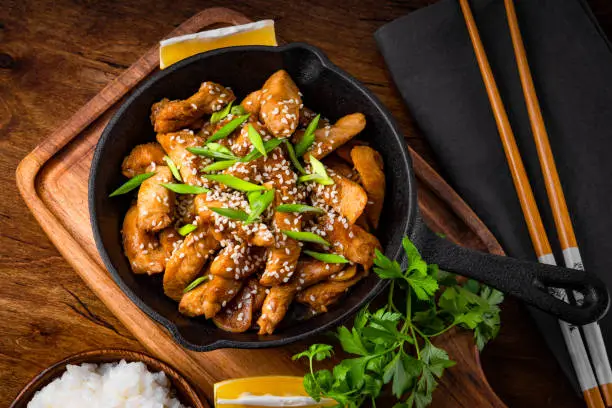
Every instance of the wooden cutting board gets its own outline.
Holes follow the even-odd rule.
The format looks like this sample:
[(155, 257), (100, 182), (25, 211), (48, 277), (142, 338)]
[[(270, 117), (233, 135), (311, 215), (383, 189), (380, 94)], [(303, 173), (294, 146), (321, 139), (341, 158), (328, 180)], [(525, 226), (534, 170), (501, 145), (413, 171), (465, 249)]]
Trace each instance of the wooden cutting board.
[[(166, 331), (132, 303), (114, 282), (104, 267), (95, 247), (88, 214), (87, 189), (90, 165), (94, 149), (102, 131), (123, 98), (143, 80), (154, 72), (159, 64), (158, 47), (154, 47), (78, 111), (72, 117), (22, 160), (17, 171), (17, 184), (26, 203), (53, 243), (91, 289), (144, 346), (150, 353), (174, 366), (191, 380), (205, 398), (212, 398), (213, 383), (224, 379), (258, 375), (283, 374), (302, 375), (305, 371), (304, 363), (292, 361), (290, 356), (308, 346), (305, 342), (277, 349), (254, 350), (225, 349), (206, 353), (199, 353), (186, 350), (177, 345)], [(492, 235), (466, 204), (460, 198), (420, 156), (410, 149), (419, 187), (419, 206), (428, 224), (435, 230), (446, 234), (449, 240), (472, 248), (502, 254), (502, 250)], [(479, 358), (469, 333), (453, 332), (438, 341), (458, 364), (446, 373), (439, 389), (434, 396), (434, 407), (505, 407), (489, 386), (480, 365)], [(225, 8), (211, 8), (198, 13), (175, 29), (168, 37), (190, 33), (219, 26), (242, 24), (250, 21), (243, 15)]]

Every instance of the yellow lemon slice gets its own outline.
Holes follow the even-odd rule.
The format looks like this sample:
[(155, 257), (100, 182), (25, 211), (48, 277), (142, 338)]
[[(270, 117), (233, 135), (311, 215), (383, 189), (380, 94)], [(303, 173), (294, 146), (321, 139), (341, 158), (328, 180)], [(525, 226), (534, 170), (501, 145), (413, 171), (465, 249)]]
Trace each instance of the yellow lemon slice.
[(167, 39), (160, 42), (160, 69), (163, 69), (179, 61), (196, 54), (220, 48), (226, 47), (246, 45), (261, 45), (276, 46), (277, 44), (273, 20), (264, 20), (256, 22), (242, 25), (226, 27)]
[(258, 408), (271, 407), (318, 408), (329, 407), (337, 405), (336, 401), (329, 399), (324, 399), (318, 402), (308, 396), (303, 386), (303, 378), (292, 376), (262, 376), (228, 380), (214, 384), (214, 398), (215, 408)]

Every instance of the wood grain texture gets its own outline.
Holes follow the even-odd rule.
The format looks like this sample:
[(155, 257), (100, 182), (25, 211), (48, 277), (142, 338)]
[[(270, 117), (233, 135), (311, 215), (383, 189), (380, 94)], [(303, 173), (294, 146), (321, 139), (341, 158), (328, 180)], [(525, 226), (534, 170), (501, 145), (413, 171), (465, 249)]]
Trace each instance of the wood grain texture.
[[(114, 346), (142, 350), (138, 342), (88, 288), (52, 245), (18, 197), (14, 174), (17, 165), (22, 158), (106, 85), (134, 62), (165, 34), (204, 7), (225, 5), (223, 1), (158, 1), (154, 6), (142, 0), (88, 2), (64, 0), (33, 1), (3, 0), (0, 12), (0, 181), (4, 199), (0, 201), (0, 348), (0, 402), (10, 401), (35, 372), (72, 353), (93, 348)], [(313, 1), (308, 8), (308, 18), (304, 18), (305, 7), (299, 3), (253, 0), (231, 6), (254, 19), (273, 18), (278, 21), (277, 30), (284, 41), (307, 41), (323, 49), (333, 61), (367, 84), (396, 116), (411, 146), (431, 163), (431, 156), (421, 136), (415, 131), (408, 114), (389, 79), (372, 37), (373, 31), (384, 23), (425, 5), (431, 1), (398, 1), (382, 3), (375, 0), (336, 2)], [(482, 357), (486, 373), (498, 394), (512, 407), (546, 406), (577, 407), (582, 403), (573, 394), (521, 306), (509, 299), (505, 304), (502, 316), (504, 323), (499, 339), (488, 348)], [(612, 31), (612, 6), (605, 0), (598, 0), (591, 2), (606, 31)], [(452, 228), (459, 237), (468, 234), (466, 227), (457, 219)], [(249, 351), (240, 351), (238, 355), (246, 359)], [(86, 201), (82, 216), (86, 217)], [(436, 401), (445, 399), (436, 395)]]

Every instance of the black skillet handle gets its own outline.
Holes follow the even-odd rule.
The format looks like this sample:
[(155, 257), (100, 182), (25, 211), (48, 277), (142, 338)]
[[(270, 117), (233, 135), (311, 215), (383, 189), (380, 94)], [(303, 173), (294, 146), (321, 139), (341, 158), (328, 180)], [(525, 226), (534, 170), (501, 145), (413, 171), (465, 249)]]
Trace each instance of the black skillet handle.
[[(427, 227), (419, 216), (411, 238), (427, 262), (438, 264), (442, 270), (472, 278), (508, 294), (515, 296), (523, 301), (572, 324), (582, 325), (597, 321), (605, 315), (610, 305), (609, 293), (603, 282), (595, 275), (584, 271), (526, 261), (479, 252), (458, 246), (438, 236)], [(585, 297), (580, 306), (568, 303), (553, 296), (547, 288), (558, 288), (579, 292)]]

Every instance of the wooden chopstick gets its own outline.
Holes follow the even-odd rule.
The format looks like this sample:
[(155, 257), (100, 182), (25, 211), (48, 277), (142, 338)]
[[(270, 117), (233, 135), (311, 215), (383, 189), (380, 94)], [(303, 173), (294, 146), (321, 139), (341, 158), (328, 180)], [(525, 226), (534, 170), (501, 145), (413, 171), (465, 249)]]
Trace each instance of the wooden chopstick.
[[(531, 126), (546, 187), (548, 198), (552, 211), (559, 240), (562, 248), (565, 265), (570, 268), (579, 269), (584, 269), (575, 234), (554, 159), (528, 62), (513, 0), (504, 0), (514, 50)], [(601, 330), (597, 322), (582, 327), (600, 389), (608, 407), (612, 406), (612, 371)]]
[[(459, 0), (468, 31), (491, 106), (515, 187), (534, 248), (540, 263), (556, 264), (552, 251), (524, 166), (510, 123), (497, 86), (469, 4), (468, 0)], [(604, 404), (579, 330), (574, 326), (560, 320), (559, 324), (575, 370), (586, 403), (589, 408), (603, 408)], [(558, 290), (553, 293), (563, 300), (568, 301), (566, 291)]]

